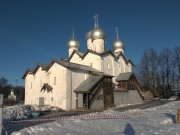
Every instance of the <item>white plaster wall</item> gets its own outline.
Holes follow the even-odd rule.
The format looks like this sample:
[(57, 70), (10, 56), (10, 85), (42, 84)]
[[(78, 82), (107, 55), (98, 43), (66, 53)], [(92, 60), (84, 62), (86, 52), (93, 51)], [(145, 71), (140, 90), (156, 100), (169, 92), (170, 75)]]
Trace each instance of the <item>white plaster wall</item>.
[[(71, 69), (73, 70), (69, 70), (68, 72), (68, 76), (69, 80), (68, 78), (67, 95), (67, 110), (75, 109), (76, 107), (76, 93), (74, 91), (83, 81), (87, 79), (88, 75), (88, 73), (84, 71), (80, 71), (76, 69)], [(78, 102), (80, 102), (79, 100)]]
[(113, 57), (109, 54), (107, 54), (103, 56), (103, 71), (106, 75), (107, 74), (114, 76), (114, 57)]
[[(43, 83), (46, 83), (47, 81), (46, 75), (46, 71), (43, 71), (41, 67), (40, 66), (39, 68), (35, 74), (34, 75), (32, 74), (28, 74), (25, 79), (26, 84), (25, 85), (25, 104), (39, 105), (39, 97), (46, 97), (42, 94), (41, 89), (43, 85)], [(32, 89), (31, 86), (31, 82), (32, 84)], [(41, 81), (42, 79), (42, 83), (41, 85)]]
[[(47, 83), (46, 75), (46, 71), (43, 71), (41, 67), (39, 67), (39, 68), (35, 74), (34, 75), (34, 82), (33, 86), (35, 91), (35, 96), (34, 94), (35, 100), (34, 99), (35, 104), (38, 104), (39, 106), (39, 97), (44, 97), (44, 95), (42, 95), (41, 89), (44, 83)], [(42, 80), (42, 85), (41, 83)]]
[[(66, 75), (67, 77), (67, 69), (64, 67), (56, 63), (54, 63), (51, 68), (50, 68), (48, 72), (49, 74), (49, 86), (50, 84), (52, 88), (53, 86), (53, 89), (51, 93), (50, 94), (50, 105), (52, 106), (56, 106), (61, 108), (65, 110), (66, 110), (66, 91), (67, 87), (66, 86), (67, 80)], [(56, 77), (56, 84), (54, 84), (54, 77)]]
[(102, 60), (100, 56), (96, 54), (89, 52), (82, 61), (82, 64), (87, 66), (91, 66), (91, 62), (92, 64), (92, 68), (94, 68), (101, 71), (101, 67), (102, 69), (101, 64)]
[(118, 63), (119, 61), (119, 66), (122, 68), (119, 68), (119, 72), (122, 73), (126, 72), (125, 71), (125, 67), (126, 63), (123, 57), (121, 56), (119, 56)]
[(89, 50), (93, 50), (93, 46), (92, 39), (88, 39), (87, 42), (87, 47)]
[(25, 79), (25, 104), (31, 104), (33, 100), (32, 98), (34, 98), (32, 96), (34, 92), (32, 88), (31, 87), (31, 81), (33, 84), (33, 78), (34, 80), (33, 74), (27, 74), (26, 78)]
[(134, 66), (130, 63), (128, 63), (129, 71), (130, 72), (132, 72), (132, 67)]
[(82, 64), (82, 58), (79, 58), (81, 57), (77, 54), (75, 52), (72, 58), (71, 58), (70, 62), (80, 64)]
[(103, 53), (105, 49), (105, 43), (103, 39), (97, 39), (93, 41), (93, 50), (99, 53)]

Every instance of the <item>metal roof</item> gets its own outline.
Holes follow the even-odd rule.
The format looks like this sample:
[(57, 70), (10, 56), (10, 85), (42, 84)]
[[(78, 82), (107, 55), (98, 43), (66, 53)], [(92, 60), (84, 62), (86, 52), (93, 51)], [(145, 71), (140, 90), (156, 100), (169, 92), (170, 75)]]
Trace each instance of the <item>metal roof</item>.
[(76, 51), (76, 53), (82, 57), (84, 54), (85, 53), (79, 52), (81, 51)]
[(130, 79), (129, 78), (134, 74), (131, 72), (128, 72), (124, 73), (120, 73), (115, 80), (118, 82), (122, 81), (126, 81)]
[(92, 88), (100, 82), (103, 78), (103, 76), (89, 76), (86, 80), (81, 83), (74, 91), (74, 92), (79, 93), (89, 93)]
[(28, 73), (32, 74), (33, 70), (34, 69), (28, 68), (25, 72), (22, 77), (22, 79), (26, 79), (24, 78), (26, 77)]
[[(52, 61), (51, 65), (55, 62), (63, 66), (68, 68), (72, 68), (81, 70), (95, 72), (95, 73), (99, 73), (100, 71), (89, 66), (82, 65), (70, 62), (58, 60), (59, 59), (56, 59)], [(49, 67), (50, 69), (50, 66)]]

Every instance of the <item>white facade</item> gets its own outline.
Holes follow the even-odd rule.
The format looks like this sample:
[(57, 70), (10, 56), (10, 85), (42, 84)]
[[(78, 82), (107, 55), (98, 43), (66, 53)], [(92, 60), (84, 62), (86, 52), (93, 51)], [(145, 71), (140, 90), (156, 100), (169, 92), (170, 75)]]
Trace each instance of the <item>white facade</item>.
[[(77, 87), (93, 73), (94, 74), (98, 72), (112, 76), (114, 76), (113, 81), (115, 84), (115, 78), (121, 73), (132, 72), (133, 63), (125, 58), (123, 53), (123, 49), (115, 49), (114, 52), (105, 50), (105, 36), (99, 37), (95, 37), (94, 36), (95, 40), (87, 39), (87, 46), (88, 50), (84, 53), (78, 51), (79, 48), (75, 48), (77, 44), (73, 44), (72, 48), (70, 43), (68, 46), (69, 48), (69, 58), (66, 60), (53, 60), (50, 64), (46, 65), (37, 65), (36, 69), (31, 70), (27, 70), (23, 77), (25, 80), (25, 104), (47, 105), (56, 106), (61, 108), (67, 110), (75, 109), (77, 104), (82, 105), (82, 101), (83, 99), (82, 95), (77, 95), (74, 91)], [(102, 101), (95, 101), (102, 106)], [(93, 105), (93, 109), (98, 107)]]

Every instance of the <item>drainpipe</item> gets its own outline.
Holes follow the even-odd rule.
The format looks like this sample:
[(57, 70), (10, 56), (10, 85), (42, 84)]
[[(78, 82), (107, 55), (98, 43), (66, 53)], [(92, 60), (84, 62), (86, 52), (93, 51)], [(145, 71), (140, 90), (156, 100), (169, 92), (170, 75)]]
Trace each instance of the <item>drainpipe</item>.
[(72, 71), (70, 71), (70, 111), (72, 108)]

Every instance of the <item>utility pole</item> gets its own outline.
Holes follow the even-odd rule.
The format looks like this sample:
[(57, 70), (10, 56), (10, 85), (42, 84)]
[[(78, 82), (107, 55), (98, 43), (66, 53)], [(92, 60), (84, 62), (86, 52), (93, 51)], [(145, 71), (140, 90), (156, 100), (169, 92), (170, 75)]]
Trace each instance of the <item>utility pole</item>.
[(18, 79), (15, 80), (16, 84), (16, 88), (17, 86)]
[(2, 134), (3, 122), (3, 101), (4, 99), (3, 94), (0, 94), (0, 135)]

